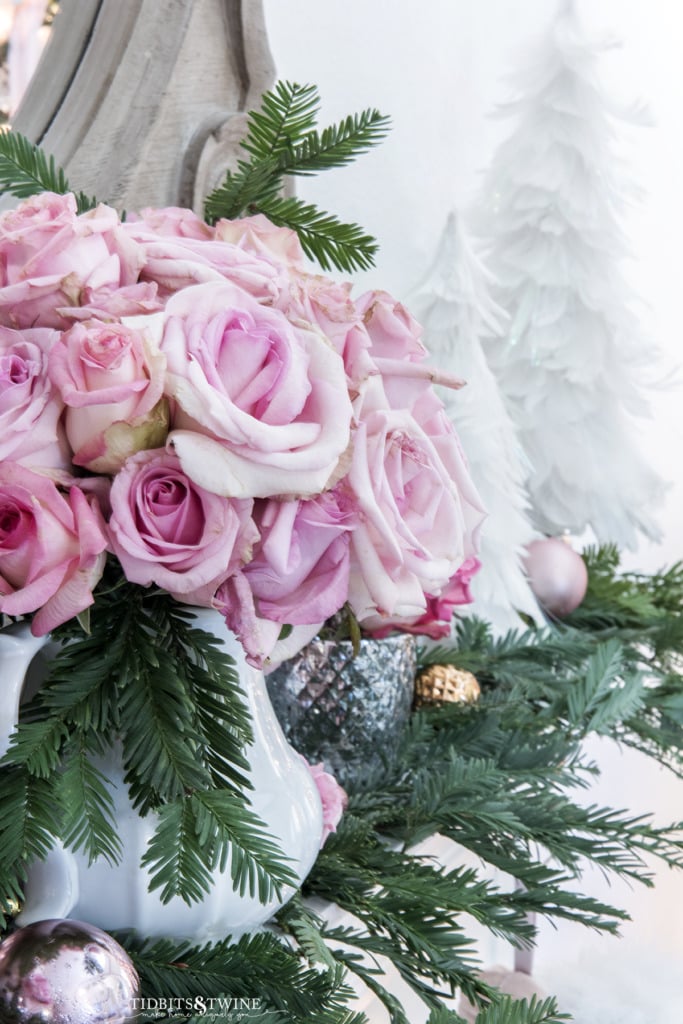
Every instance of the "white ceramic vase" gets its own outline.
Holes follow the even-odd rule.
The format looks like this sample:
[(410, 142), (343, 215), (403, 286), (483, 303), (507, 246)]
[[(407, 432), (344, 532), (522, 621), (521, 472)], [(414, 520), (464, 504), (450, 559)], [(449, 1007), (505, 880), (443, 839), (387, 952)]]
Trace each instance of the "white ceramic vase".
[[(139, 864), (157, 824), (154, 814), (141, 818), (132, 806), (123, 779), (121, 760), (114, 747), (101, 767), (113, 785), (116, 821), (123, 851), (121, 862), (112, 866), (102, 859), (89, 866), (87, 858), (56, 845), (45, 861), (35, 862), (29, 869), (25, 892), (25, 904), (17, 923), (21, 925), (51, 918), (69, 917), (85, 921), (107, 930), (131, 928), (148, 937), (164, 936), (201, 942), (245, 934), (263, 925), (296, 890), (287, 888), (281, 898), (262, 905), (257, 897), (241, 896), (234, 891), (228, 871), (216, 874), (211, 889), (202, 902), (189, 905), (178, 897), (163, 905), (157, 892), (148, 892), (149, 875)], [(262, 673), (246, 664), (243, 650), (218, 613), (208, 609), (194, 609), (197, 626), (217, 636), (236, 663), (252, 719), (254, 741), (247, 751), (253, 788), (249, 795), (252, 809), (266, 825), (300, 881), (306, 877), (316, 859), (322, 834), (322, 811), (317, 788), (305, 764), (286, 741), (272, 709)], [(24, 624), (0, 633), (0, 642), (4, 695), (0, 712), (0, 753), (6, 749), (17, 715), (24, 679), (31, 660), (44, 642), (33, 638)]]

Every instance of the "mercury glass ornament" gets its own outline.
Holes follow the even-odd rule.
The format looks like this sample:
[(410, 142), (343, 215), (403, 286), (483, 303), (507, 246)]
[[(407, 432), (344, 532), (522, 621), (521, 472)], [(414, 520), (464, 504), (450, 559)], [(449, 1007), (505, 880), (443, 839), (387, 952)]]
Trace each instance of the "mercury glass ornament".
[(289, 742), (312, 763), (322, 761), (343, 785), (348, 785), (382, 763), (396, 749), (409, 720), (413, 701), (416, 664), (415, 638), (407, 633), (380, 640), (363, 639), (355, 655), (351, 641), (314, 639), (293, 658), (281, 664), (267, 676), (267, 685), (272, 705)]
[(561, 618), (568, 615), (580, 605), (587, 591), (588, 577), (585, 561), (570, 545), (566, 540), (552, 537), (534, 541), (528, 546), (525, 564), (531, 588), (539, 603), (551, 616)]
[(139, 989), (139, 979), (127, 954), (111, 936), (92, 925), (77, 921), (60, 919), (37, 922), (17, 930), (0, 944), (0, 1019), (3, 1024), (127, 1024), (135, 1019), (134, 1001)]

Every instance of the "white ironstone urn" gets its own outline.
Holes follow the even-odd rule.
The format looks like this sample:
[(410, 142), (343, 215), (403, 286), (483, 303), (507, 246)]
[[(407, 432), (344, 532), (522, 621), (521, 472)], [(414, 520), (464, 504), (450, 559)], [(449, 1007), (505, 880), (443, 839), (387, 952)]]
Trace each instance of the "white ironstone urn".
[[(201, 902), (188, 905), (178, 896), (163, 904), (157, 892), (148, 892), (149, 874), (139, 864), (157, 824), (153, 813), (141, 818), (130, 802), (116, 746), (98, 766), (112, 783), (117, 827), (123, 852), (120, 863), (113, 865), (101, 859), (89, 865), (86, 857), (56, 844), (45, 860), (30, 865), (25, 891), (25, 904), (17, 921), (20, 926), (44, 919), (66, 917), (87, 921), (105, 930), (132, 928), (149, 937), (164, 936), (201, 942), (247, 933), (263, 925), (296, 890), (289, 888), (268, 903), (234, 891), (229, 871), (216, 872), (210, 892)], [(251, 715), (254, 740), (246, 752), (253, 791), (249, 793), (251, 806), (287, 858), (299, 881), (303, 880), (315, 862), (322, 835), (322, 810), (316, 785), (302, 759), (287, 743), (270, 704), (262, 673), (246, 664), (242, 647), (216, 611), (195, 608), (195, 625), (217, 636), (235, 661)], [(0, 657), (5, 695), (0, 708), (0, 754), (5, 752), (17, 717), (25, 676), (32, 659), (47, 640), (33, 638), (26, 623), (0, 632)]]

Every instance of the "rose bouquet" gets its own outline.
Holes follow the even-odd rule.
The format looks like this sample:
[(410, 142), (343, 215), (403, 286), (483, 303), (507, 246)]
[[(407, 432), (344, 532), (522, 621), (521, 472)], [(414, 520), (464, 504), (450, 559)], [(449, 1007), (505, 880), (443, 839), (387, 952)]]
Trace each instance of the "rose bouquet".
[(284, 626), (302, 643), (345, 605), (366, 632), (382, 635), (396, 627), (440, 637), (448, 632), (453, 606), (467, 600), (482, 510), (455, 434), (432, 382), (458, 383), (428, 367), (418, 325), (402, 306), (380, 291), (353, 300), (349, 286), (309, 271), (296, 233), (259, 215), (208, 225), (187, 209), (146, 210), (125, 222), (105, 204), (79, 215), (73, 195), (41, 193), (0, 217), (0, 610), (9, 616), (32, 615), (32, 630), (39, 635), (82, 613), (93, 602), (108, 552), (129, 582), (163, 589), (180, 602), (219, 609), (255, 664), (270, 657)]
[[(243, 148), (249, 154), (206, 201), (205, 220), (183, 208), (148, 209), (124, 218), (112, 208), (75, 192), (39, 149), (12, 133), (0, 135), (0, 186), (25, 201), (0, 217), (0, 612), (29, 620), (31, 633), (58, 641), (47, 679), (20, 719), (0, 766), (0, 846), (9, 853), (0, 868), (0, 912), (21, 896), (26, 864), (45, 857), (56, 839), (87, 857), (122, 864), (110, 770), (101, 770), (101, 756), (113, 753), (118, 787), (139, 817), (156, 816), (140, 865), (151, 872), (149, 891), (160, 889), (162, 901), (201, 901), (228, 862), (234, 887), (266, 904), (277, 890), (296, 881), (260, 814), (247, 751), (258, 738), (248, 710), (261, 677), (245, 696), (224, 638), (235, 633), (252, 665), (268, 667), (296, 650), (329, 621), (380, 636), (398, 628), (439, 637), (448, 632), (454, 606), (467, 600), (482, 510), (458, 442), (433, 385), (460, 383), (428, 366), (417, 322), (383, 291), (353, 298), (350, 286), (311, 269), (307, 255), (345, 272), (370, 265), (375, 242), (360, 229), (280, 192), (283, 176), (341, 166), (381, 138), (387, 119), (370, 110), (317, 133), (317, 90), (281, 82), (251, 117)], [(204, 608), (223, 618), (211, 633)]]

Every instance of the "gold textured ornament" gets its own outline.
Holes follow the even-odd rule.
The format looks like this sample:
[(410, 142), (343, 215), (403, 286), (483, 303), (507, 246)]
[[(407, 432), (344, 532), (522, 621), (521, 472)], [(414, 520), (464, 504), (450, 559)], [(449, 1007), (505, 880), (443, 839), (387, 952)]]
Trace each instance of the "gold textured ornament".
[(470, 672), (452, 665), (441, 665), (437, 664), (428, 667), (421, 672), (416, 679), (415, 698), (416, 707), (439, 703), (474, 703), (479, 699), (481, 692), (480, 684), (474, 675)]
[(10, 898), (6, 903), (6, 909), (5, 911), (8, 916), (13, 918), (17, 916), (21, 911), (22, 907), (18, 900), (14, 898)]

